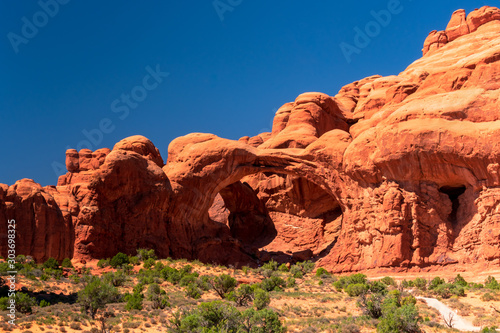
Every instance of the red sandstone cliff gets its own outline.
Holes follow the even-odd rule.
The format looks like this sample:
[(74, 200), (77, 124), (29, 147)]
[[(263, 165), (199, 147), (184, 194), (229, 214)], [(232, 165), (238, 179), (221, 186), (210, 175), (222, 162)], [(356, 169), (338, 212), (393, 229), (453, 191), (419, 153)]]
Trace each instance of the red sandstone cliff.
[[(467, 15), (461, 10), (455, 12), (445, 31), (431, 33), (424, 43), (424, 56), (397, 76), (373, 76), (347, 85), (335, 96), (318, 93), (306, 93), (277, 110), (272, 132), (232, 141), (209, 134), (192, 134), (175, 139), (170, 145), (166, 165), (153, 143), (139, 135), (118, 142), (113, 149), (66, 151), (68, 173), (60, 178), (57, 186), (43, 187), (25, 178), (10, 186), (0, 184), (0, 221), (15, 218), (18, 225), (17, 253), (31, 254), (37, 259), (72, 257), (78, 259), (109, 257), (120, 251), (133, 254), (138, 247), (154, 248), (159, 255), (235, 264), (249, 264), (273, 258), (283, 261), (310, 259), (333, 271), (349, 271), (385, 267), (399, 268), (438, 265), (478, 263), (499, 265), (500, 256), (500, 9), (485, 6)], [(6, 222), (0, 223), (0, 254), (6, 255)]]

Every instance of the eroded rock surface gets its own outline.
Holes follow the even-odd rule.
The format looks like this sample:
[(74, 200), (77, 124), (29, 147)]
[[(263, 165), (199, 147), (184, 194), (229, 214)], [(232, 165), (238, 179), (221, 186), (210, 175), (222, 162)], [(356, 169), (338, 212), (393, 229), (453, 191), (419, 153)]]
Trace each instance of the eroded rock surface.
[[(335, 97), (322, 93), (304, 93), (277, 111), (271, 132), (234, 141), (207, 134), (196, 133), (175, 139), (169, 146), (166, 165), (152, 141), (140, 136), (125, 138), (112, 149), (66, 151), (68, 173), (60, 178), (57, 186), (42, 187), (31, 180), (22, 180), (11, 186), (0, 185), (0, 216), (2, 220), (15, 219), (23, 232), (18, 239), (18, 253), (31, 254), (38, 260), (69, 257), (80, 259), (109, 257), (120, 251), (132, 254), (140, 247), (154, 248), (159, 255), (238, 265), (254, 265), (272, 258), (282, 262), (311, 259), (332, 271), (341, 272), (383, 268), (402, 269), (481, 263), (486, 266), (500, 264), (500, 34), (500, 9), (485, 6), (467, 15), (462, 9), (454, 13), (445, 31), (433, 31), (424, 43), (424, 56), (397, 76), (373, 76), (345, 85)], [(6, 242), (0, 242), (0, 253), (7, 254)], [(5, 223), (1, 223), (1, 234), (6, 235)]]

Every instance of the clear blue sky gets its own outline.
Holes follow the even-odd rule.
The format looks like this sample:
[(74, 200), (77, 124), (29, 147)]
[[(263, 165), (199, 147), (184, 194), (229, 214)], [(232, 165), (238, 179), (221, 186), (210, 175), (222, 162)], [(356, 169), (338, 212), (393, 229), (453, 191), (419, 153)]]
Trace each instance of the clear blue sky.
[[(468, 1), (400, 0), (402, 12), (392, 15), (391, 21), (348, 63), (339, 46), (342, 42), (354, 45), (355, 27), (363, 28), (373, 19), (371, 12), (386, 9), (392, 0), (342, 2), (322, 0), (313, 1), (277, 0), (219, 0), (217, 12), (212, 0), (186, 1), (134, 1), (60, 0), (59, 8), (47, 7), (51, 15), (45, 14), (38, 1), (0, 1), (0, 125), (0, 183), (12, 184), (20, 178), (30, 178), (44, 185), (56, 184), (57, 178), (53, 164), (64, 164), (66, 147), (75, 148), (86, 139), (83, 130), (94, 134), (92, 148), (112, 147), (118, 141), (128, 136), (140, 134), (150, 138), (159, 149), (166, 161), (168, 144), (176, 137), (193, 132), (206, 132), (233, 139), (270, 130), (274, 113), (282, 104), (294, 100), (297, 95), (310, 90), (335, 95), (343, 85), (373, 74), (389, 75), (399, 73), (420, 56), (424, 39), (430, 31), (444, 29), (453, 11), (462, 7), (468, 12), (484, 5), (498, 6), (498, 1)], [(170, 75), (158, 78), (159, 83), (147, 75), (157, 69)], [(137, 101), (125, 99), (133, 92)], [(35, 31), (29, 29), (34, 22), (38, 24)], [(43, 4), (56, 0), (42, 0)], [(95, 134), (98, 128), (102, 136)]]

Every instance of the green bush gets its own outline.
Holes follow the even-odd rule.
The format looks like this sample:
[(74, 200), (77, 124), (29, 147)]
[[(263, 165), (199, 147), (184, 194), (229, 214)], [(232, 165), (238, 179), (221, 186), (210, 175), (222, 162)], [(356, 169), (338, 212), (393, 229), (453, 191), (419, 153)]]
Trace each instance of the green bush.
[(445, 281), (439, 277), (436, 277), (430, 281), (428, 288), (429, 290), (433, 290), (437, 288), (439, 286), (445, 284)]
[(384, 298), (383, 294), (372, 294), (368, 295), (363, 293), (359, 298), (357, 304), (362, 310), (364, 315), (366, 315), (372, 318), (379, 319), (382, 315), (382, 306)]
[(401, 302), (402, 307), (403, 306), (405, 305), (409, 305), (411, 304), (416, 305), (417, 301), (417, 300), (413, 295), (409, 295), (409, 296), (404, 297)]
[(73, 268), (73, 266), (71, 260), (69, 258), (65, 258), (62, 262), (61, 265), (62, 267), (67, 268)]
[(0, 310), (5, 311), (7, 310), (10, 303), (9, 302), (9, 297), (0, 297)]
[(227, 294), (233, 291), (237, 285), (237, 280), (232, 277), (226, 274), (221, 274), (223, 275), (213, 277), (209, 279), (209, 283), (219, 296), (223, 299), (225, 298)]
[(389, 277), (387, 276), (383, 278), (379, 281), (383, 283), (387, 286), (396, 286), (396, 284), (395, 280), (391, 277)]
[(51, 305), (50, 302), (47, 301), (42, 299), (39, 304), (40, 307), (43, 308)]
[(261, 270), (266, 270), (277, 271), (278, 269), (278, 263), (276, 261), (272, 260), (264, 264), (261, 268)]
[(282, 272), (288, 272), (289, 270), (288, 266), (285, 264), (281, 264), (278, 268), (279, 271)]
[(121, 267), (127, 264), (129, 264), (129, 258), (126, 254), (119, 252), (110, 260), (110, 265), (114, 268)]
[(498, 332), (496, 328), (498, 327), (494, 326), (491, 326), (493, 327), (484, 327), (481, 331), (481, 333), (498, 333)]
[(368, 283), (368, 286), (371, 292), (374, 293), (378, 293), (385, 294), (388, 292), (387, 285), (383, 283), (380, 281), (372, 281)]
[(367, 283), (366, 275), (358, 273), (359, 274), (354, 274), (349, 276), (345, 276), (340, 278), (336, 281), (333, 284), (337, 290), (342, 291), (340, 290), (346, 289), (349, 285), (358, 284), (362, 284), (366, 285)]
[(369, 289), (368, 285), (359, 283), (355, 283), (357, 284), (349, 284), (346, 289), (347, 294), (351, 297), (356, 297), (361, 295), (367, 292)]
[(260, 284), (261, 288), (267, 291), (279, 291), (285, 288), (286, 286), (286, 282), (281, 278), (277, 276), (272, 276), (269, 278), (267, 278), (263, 280)]
[(15, 310), (21, 313), (32, 313), (32, 307), (36, 306), (36, 299), (23, 292), (17, 292), (15, 295)]
[(425, 291), (427, 286), (427, 280), (426, 280), (423, 278), (416, 278), (413, 282), (414, 286), (419, 289), (423, 291)]
[(136, 256), (129, 256), (129, 263), (134, 266), (137, 266), (140, 262), (139, 258)]
[(157, 259), (157, 255), (156, 257), (155, 253), (154, 249), (137, 249), (137, 255), (138, 259), (144, 261), (150, 259), (156, 260)]
[(404, 279), (402, 282), (402, 287), (405, 288), (411, 288), (415, 286), (413, 281), (411, 280), (407, 281), (409, 280)]
[(271, 310), (265, 309), (257, 311), (253, 309), (248, 309), (243, 312), (239, 312), (236, 308), (220, 301), (204, 303), (197, 306), (197, 308), (187, 311), (174, 313), (173, 317), (170, 321), (170, 325), (168, 331), (174, 333), (202, 332), (209, 333), (221, 332), (228, 333), (246, 332), (259, 333), (278, 333), (285, 332), (285, 328), (282, 325), (277, 314)]
[(43, 267), (47, 269), (55, 269), (59, 268), (59, 264), (56, 259), (55, 259), (51, 257), (46, 261), (43, 263)]
[(154, 266), (156, 262), (155, 259), (151, 258), (147, 258), (149, 259), (144, 260), (143, 266), (145, 269), (149, 269)]
[(494, 277), (490, 276), (489, 275), (484, 284), (485, 287), (492, 290), (500, 290), (500, 285)]
[(163, 309), (168, 306), (170, 306), (165, 290), (161, 289), (161, 288), (158, 284), (154, 283), (149, 286), (149, 287), (146, 294), (147, 295), (147, 299), (152, 302), (152, 308), (155, 309)]
[(251, 285), (245, 284), (243, 284), (239, 286), (239, 288), (235, 291), (230, 293), (228, 297), (229, 300), (233, 301), (239, 306), (247, 306), (254, 298), (254, 290)]
[(111, 284), (116, 287), (121, 286), (125, 285), (124, 284), (127, 280), (128, 279), (123, 270), (119, 270), (115, 272), (110, 272), (106, 273), (102, 276), (104, 281), (107, 283)]
[(198, 286), (196, 283), (189, 283), (186, 287), (186, 296), (194, 299), (198, 299), (201, 298), (203, 292)]
[(100, 268), (104, 268), (109, 266), (109, 259), (100, 259), (97, 264), (98, 267)]
[(188, 285), (189, 284), (194, 283), (196, 282), (199, 275), (198, 273), (190, 273), (183, 275), (179, 282), (180, 287), (184, 287)]
[(417, 308), (412, 304), (401, 306), (400, 308), (393, 305), (385, 306), (383, 311), (383, 315), (381, 318), (377, 327), (377, 331), (381, 333), (398, 333), (402, 332), (411, 333), (417, 333), (421, 331), (418, 324), (419, 320), (419, 316)]
[(92, 276), (87, 284), (78, 294), (78, 302), (81, 306), (83, 312), (87, 313), (93, 319), (95, 319), (95, 316), (99, 309), (104, 309), (106, 304), (118, 301), (120, 297), (118, 290), (110, 284), (106, 283), (98, 277)]
[(468, 285), (467, 281), (459, 274), (458, 273), (453, 282), (453, 284), (458, 285), (463, 287), (467, 287)]
[(296, 282), (295, 278), (290, 276), (290, 277), (287, 278), (286, 282), (286, 286), (287, 288), (291, 288), (295, 287), (296, 283)]
[(129, 294), (125, 296), (125, 301), (127, 302), (125, 306), (126, 311), (135, 310), (142, 310), (143, 306), (143, 302), (144, 296), (140, 291), (134, 290), (133, 294)]
[(330, 277), (331, 275), (332, 274), (325, 269), (321, 267), (317, 269), (315, 275), (316, 273), (316, 277), (324, 278), (326, 277)]
[(485, 302), (494, 301), (498, 300), (498, 297), (488, 292), (487, 292), (481, 296), (480, 299)]

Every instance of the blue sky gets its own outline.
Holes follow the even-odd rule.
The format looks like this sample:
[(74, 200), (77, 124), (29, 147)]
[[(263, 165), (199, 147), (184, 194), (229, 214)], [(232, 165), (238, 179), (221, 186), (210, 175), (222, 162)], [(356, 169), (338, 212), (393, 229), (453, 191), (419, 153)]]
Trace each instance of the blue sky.
[(463, 7), (467, 12), (485, 5), (498, 6), (498, 1), (459, 1), (401, 0), (389, 23), (372, 32), (369, 44), (351, 55), (348, 63), (340, 45), (344, 43), (355, 46), (355, 28), (365, 29), (374, 19), (372, 11), (379, 12), (397, 4), (397, 0), (341, 2), (321, 0), (310, 2), (290, 0), (216, 0), (180, 1), (152, 1), (43, 0), (39, 1), (0, 1), (0, 126), (0, 183), (12, 184), (20, 178), (30, 178), (44, 185), (56, 184), (60, 166), (64, 164), (66, 149), (89, 146), (93, 149), (112, 146), (126, 136), (140, 134), (152, 139), (166, 161), (168, 144), (175, 138), (193, 132), (206, 132), (233, 139), (270, 130), (275, 111), (283, 104), (308, 91), (320, 91), (334, 96), (343, 85), (374, 74), (387, 75), (399, 73), (420, 56), (423, 42), (430, 31), (444, 29), (453, 11)]

